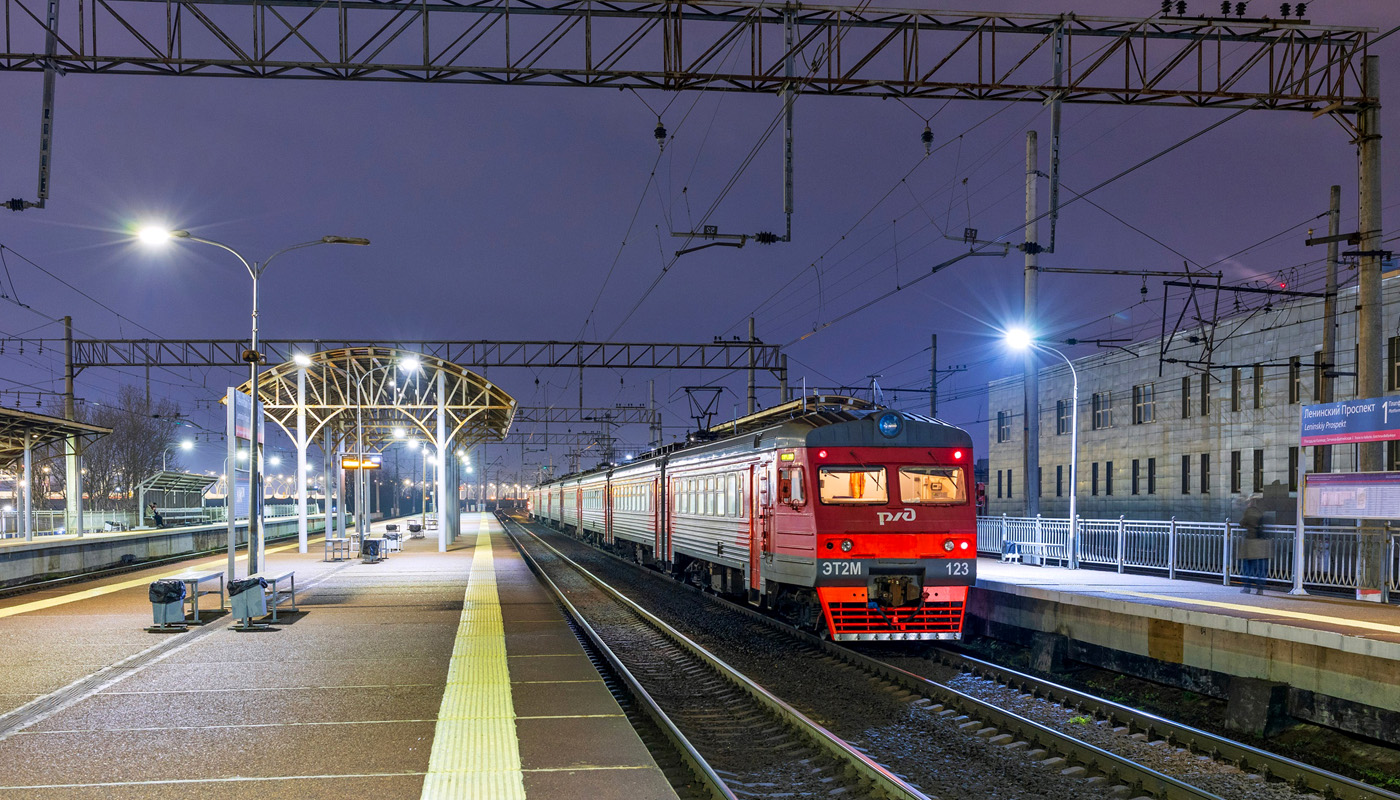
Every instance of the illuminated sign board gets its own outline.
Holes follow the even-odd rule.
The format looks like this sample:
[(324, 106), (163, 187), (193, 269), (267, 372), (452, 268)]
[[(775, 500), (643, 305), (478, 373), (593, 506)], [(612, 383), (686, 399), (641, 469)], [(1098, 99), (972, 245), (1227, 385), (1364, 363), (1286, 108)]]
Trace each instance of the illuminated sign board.
[(356, 470), (361, 469), (370, 470), (382, 468), (382, 454), (376, 453), (368, 454), (341, 454), (341, 470)]
[[(1391, 396), (1302, 406), (1300, 439), (1302, 446), (1312, 446), (1395, 440), (1400, 438), (1400, 398)], [(1394, 420), (1389, 418), (1393, 411), (1397, 415)]]

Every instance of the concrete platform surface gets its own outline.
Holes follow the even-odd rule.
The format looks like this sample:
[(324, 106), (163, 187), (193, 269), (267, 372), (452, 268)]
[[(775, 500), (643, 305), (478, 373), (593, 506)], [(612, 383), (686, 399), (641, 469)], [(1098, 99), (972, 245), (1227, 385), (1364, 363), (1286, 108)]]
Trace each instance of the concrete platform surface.
[[(412, 540), (381, 563), (323, 562), (319, 539), (302, 555), (293, 545), (269, 548), (268, 570), (296, 570), (299, 611), (272, 632), (237, 632), (227, 616), (179, 634), (146, 634), (151, 615), (145, 587), (154, 577), (188, 567), (171, 567), (0, 601), (0, 666), (7, 678), (0, 695), (0, 798), (226, 798), (233, 795), (299, 798), (668, 798), (674, 794), (548, 596), (488, 514), (463, 514), (463, 537), (439, 554), (435, 538)], [(222, 559), (207, 559), (211, 569), (223, 569)]]

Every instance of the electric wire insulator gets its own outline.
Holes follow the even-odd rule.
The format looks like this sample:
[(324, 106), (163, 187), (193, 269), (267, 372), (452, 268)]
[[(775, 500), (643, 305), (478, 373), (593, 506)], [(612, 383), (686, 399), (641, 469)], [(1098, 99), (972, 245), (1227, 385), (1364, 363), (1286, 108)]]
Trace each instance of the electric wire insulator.
[(666, 128), (662, 122), (658, 121), (657, 125), (654, 131), (654, 136), (657, 141), (659, 147), (664, 147), (664, 146), (668, 133)]
[(934, 135), (930, 128), (927, 124), (921, 135), (921, 142), (922, 140), (927, 155), (931, 155), (931, 147), (934, 140)]

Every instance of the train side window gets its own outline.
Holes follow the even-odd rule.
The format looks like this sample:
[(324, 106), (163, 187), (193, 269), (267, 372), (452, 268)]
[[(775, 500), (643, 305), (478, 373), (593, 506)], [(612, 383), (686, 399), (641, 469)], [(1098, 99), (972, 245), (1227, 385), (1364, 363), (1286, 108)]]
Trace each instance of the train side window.
[(820, 499), (823, 504), (886, 504), (888, 500), (888, 489), (885, 468), (864, 466), (824, 466), (819, 469), (819, 491)]

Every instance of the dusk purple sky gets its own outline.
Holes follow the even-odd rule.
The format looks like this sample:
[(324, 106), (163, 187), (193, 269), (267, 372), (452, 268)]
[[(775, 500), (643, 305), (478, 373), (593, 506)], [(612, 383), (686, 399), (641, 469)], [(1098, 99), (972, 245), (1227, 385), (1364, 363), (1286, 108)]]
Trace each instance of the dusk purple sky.
[[(1049, 109), (1036, 104), (925, 101), (908, 108), (896, 101), (808, 96), (796, 102), (796, 202), (792, 244), (707, 249), (679, 259), (634, 315), (625, 317), (680, 244), (667, 233), (699, 221), (781, 108), (774, 96), (505, 87), (70, 75), (59, 78), (49, 207), (0, 216), (7, 273), (0, 271), (0, 337), (62, 336), (48, 318), (72, 314), (79, 337), (235, 338), (248, 335), (249, 279), (233, 257), (212, 248), (177, 242), (159, 252), (133, 242), (128, 232), (153, 220), (228, 243), (254, 258), (326, 234), (369, 237), (370, 248), (321, 247), (283, 257), (263, 279), (262, 330), (269, 338), (524, 339), (702, 342), (743, 333), (752, 312), (764, 342), (785, 344), (966, 249), (938, 236), (976, 226), (987, 239), (1019, 227), (1024, 213), (1024, 131), (1040, 132), (1042, 170), (1049, 164)], [(1255, 110), (1092, 195), (1093, 201), (1205, 266), (1325, 212), (1329, 184), (1343, 186), (1343, 230), (1355, 229), (1356, 151), (1336, 122), (1304, 113)], [(994, 341), (997, 329), (1021, 309), (1022, 255), (970, 259), (788, 347), (793, 387), (865, 384), (878, 371), (882, 387), (927, 387), (929, 334), (938, 333), (941, 365), (969, 365), (940, 384), (940, 417), (968, 428), (985, 453), (987, 381), (1019, 369)], [(1062, 177), (1066, 188), (1085, 189), (1227, 115), (1219, 110), (1067, 105), (1064, 109)], [(1040, 282), (1047, 327), (1055, 337), (1153, 337), (1160, 323), (1162, 283), (1150, 279), (1145, 303), (1138, 279), (1048, 274)], [(1056, 254), (1041, 257), (1045, 266), (1139, 269), (1180, 269), (1182, 258), (1085, 202), (1063, 210)], [(0, 84), (0, 199), (34, 196), (41, 78), (9, 72)], [(709, 221), (733, 232), (782, 231), (780, 135), (759, 151)], [(1306, 287), (1320, 283), (1322, 248), (1305, 248), (1305, 226), (1221, 263), (1227, 283), (1266, 278), (1303, 264), (1290, 281)], [(712, 375), (588, 372), (586, 404), (645, 403), (647, 378), (655, 378), (668, 426), (689, 423), (682, 386), (706, 382)], [(1400, 33), (1380, 43), (1385, 161), (1385, 232), (1393, 237), (1399, 216), (1400, 44)], [(0, 402), (12, 407), (16, 391), (62, 391), (62, 354), (6, 347), (0, 359)], [(171, 396), (202, 426), (219, 427), (207, 404), (244, 374), (153, 372), (152, 394)], [(489, 375), (524, 405), (576, 402), (574, 374), (501, 369)], [(1392, 28), (1400, 19), (1394, 0), (1321, 0), (1307, 4), (1313, 23)], [(1146, 16), (1158, 10), (1155, 0), (1052, 4), (1004, 1), (954, 3), (968, 9)], [(143, 376), (93, 369), (79, 377), (79, 396), (100, 403)], [(744, 374), (726, 377), (721, 418), (743, 404)], [(658, 163), (651, 104), (675, 136)], [(73, 292), (31, 265), (26, 258), (99, 299), (130, 322)], [(934, 113), (935, 154), (924, 158), (922, 117)], [(924, 395), (900, 394), (897, 406), (926, 412)], [(519, 462), (518, 448), (492, 448), (511, 469)], [(599, 286), (617, 259), (611, 278), (586, 327)], [(645, 443), (645, 430), (622, 430), (623, 441)], [(213, 448), (190, 466), (218, 467)]]

